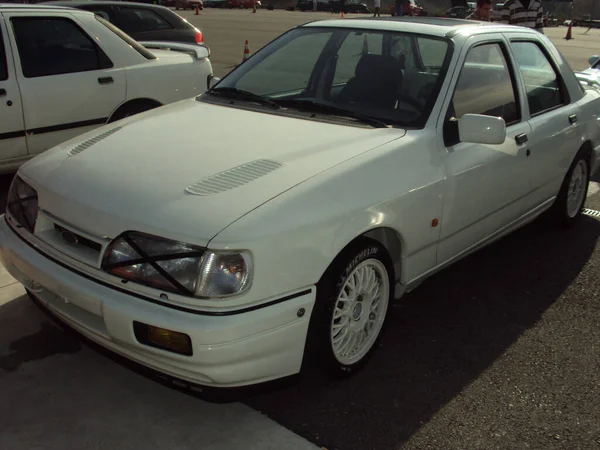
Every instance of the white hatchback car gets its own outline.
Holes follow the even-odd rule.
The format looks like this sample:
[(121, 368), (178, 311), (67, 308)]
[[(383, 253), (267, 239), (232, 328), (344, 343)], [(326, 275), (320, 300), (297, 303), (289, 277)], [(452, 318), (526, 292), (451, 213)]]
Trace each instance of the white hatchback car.
[(195, 96), (205, 91), (213, 75), (208, 47), (189, 44), (150, 42), (143, 46), (110, 23), (88, 11), (55, 6), (15, 5), (0, 5), (0, 172), (13, 171), (26, 160), (60, 143), (99, 126), (159, 106)]
[[(0, 224), (1, 260), (10, 273), (25, 286), (36, 302), (95, 342), (155, 370), (186, 382), (223, 387), (248, 385), (298, 373), (305, 362), (315, 361), (335, 374), (352, 374), (369, 359), (382, 332), (391, 300), (399, 298), (435, 272), (548, 212), (561, 223), (572, 224), (581, 214), (590, 175), (598, 168), (600, 92), (582, 87), (556, 48), (545, 35), (520, 27), (450, 19), (410, 18), (317, 21), (292, 29), (260, 50), (201, 96), (126, 119), (63, 144), (23, 165), (11, 186), (6, 214)], [(223, 124), (235, 124), (235, 133), (226, 131)]]

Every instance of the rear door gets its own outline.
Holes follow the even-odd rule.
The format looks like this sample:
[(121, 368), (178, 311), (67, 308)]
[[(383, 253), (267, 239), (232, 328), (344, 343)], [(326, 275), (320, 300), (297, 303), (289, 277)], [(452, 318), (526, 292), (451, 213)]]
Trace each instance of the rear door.
[(543, 44), (529, 34), (514, 38), (511, 33), (511, 46), (517, 68), (520, 72), (526, 94), (526, 106), (532, 131), (529, 137), (530, 156), (528, 160), (533, 198), (538, 205), (545, 202), (557, 193), (572, 159), (580, 145), (578, 129), (578, 105), (572, 102), (556, 62)]
[[(102, 42), (89, 31), (93, 24), (86, 26), (81, 21), (87, 19), (75, 14), (54, 12), (23, 12), (5, 14), (5, 19), (13, 31), (10, 36), (12, 48), (19, 52), (14, 59), (23, 102), (25, 125), (28, 135), (28, 149), (30, 154), (36, 154), (105, 123), (111, 114), (126, 97), (126, 80), (124, 70), (115, 66)], [(89, 15), (88, 20), (97, 20), (93, 15)]]
[(0, 166), (14, 160), (18, 160), (27, 156), (27, 148), (21, 96), (14, 67), (10, 44), (8, 43), (6, 26), (1, 14), (0, 16)]

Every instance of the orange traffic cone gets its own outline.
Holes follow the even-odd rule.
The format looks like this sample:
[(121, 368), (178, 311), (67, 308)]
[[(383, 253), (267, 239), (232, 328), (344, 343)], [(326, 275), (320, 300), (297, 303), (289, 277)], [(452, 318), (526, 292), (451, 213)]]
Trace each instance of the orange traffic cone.
[(567, 33), (565, 37), (566, 40), (570, 40), (573, 39), (572, 36), (572, 22), (569, 23), (569, 24)]
[(342, 10), (340, 18), (342, 19), (346, 18), (344, 17), (344, 13)]
[(199, 4), (196, 4), (196, 6), (195, 15), (199, 15), (200, 14), (199, 11)]
[(244, 51), (243, 60), (242, 62), (246, 61), (250, 56), (249, 46), (248, 44), (248, 40), (246, 40), (245, 43)]

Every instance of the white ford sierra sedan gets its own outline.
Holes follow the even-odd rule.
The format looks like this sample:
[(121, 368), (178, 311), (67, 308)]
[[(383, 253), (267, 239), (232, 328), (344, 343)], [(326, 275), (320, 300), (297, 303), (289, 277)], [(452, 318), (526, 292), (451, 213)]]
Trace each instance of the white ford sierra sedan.
[(13, 181), (0, 230), (1, 261), (40, 306), (96, 343), (169, 377), (195, 385), (221, 387), (246, 386), (295, 374), (312, 361), (332, 374), (349, 375), (364, 365), (377, 345), (390, 303), (437, 271), (544, 214), (568, 226), (581, 215), (590, 176), (597, 168), (600, 148), (600, 92), (582, 87), (557, 49), (543, 34), (519, 27), (450, 19), (399, 18), (317, 21), (290, 30), (271, 42), (200, 96), (114, 122), (50, 149), (22, 166)]

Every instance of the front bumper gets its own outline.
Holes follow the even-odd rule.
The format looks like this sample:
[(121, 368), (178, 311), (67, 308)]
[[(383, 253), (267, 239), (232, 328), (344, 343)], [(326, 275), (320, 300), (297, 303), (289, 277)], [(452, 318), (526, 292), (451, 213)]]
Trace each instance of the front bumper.
[[(135, 362), (167, 375), (201, 385), (219, 387), (238, 387), (269, 381), (298, 373), (301, 367), (309, 320), (315, 299), (315, 287), (285, 294), (287, 300), (251, 311), (223, 316), (211, 316), (182, 311), (151, 303), (95, 282), (53, 261), (25, 242), (6, 222), (5, 217), (0, 216), (0, 259), (10, 274), (34, 294), (51, 313), (92, 341)], [(135, 337), (133, 325), (135, 321), (184, 333), (191, 337), (193, 356), (185, 356), (141, 344)]]

